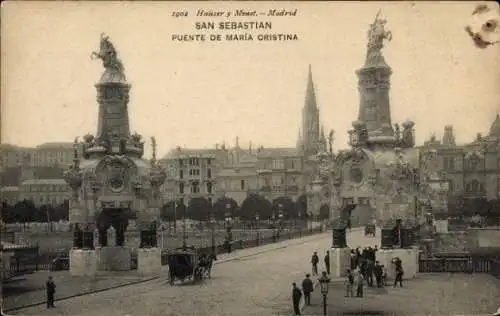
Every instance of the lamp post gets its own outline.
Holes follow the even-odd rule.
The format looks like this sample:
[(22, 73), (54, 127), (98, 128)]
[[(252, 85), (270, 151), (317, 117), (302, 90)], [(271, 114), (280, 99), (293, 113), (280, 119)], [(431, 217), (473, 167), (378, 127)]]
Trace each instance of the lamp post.
[(330, 281), (325, 271), (323, 271), (322, 274), (321, 278), (319, 280), (320, 285), (321, 293), (323, 297), (323, 315), (326, 316), (327, 316), (327, 296), (329, 288), (328, 285)]
[(231, 204), (227, 202), (226, 207), (225, 219), (226, 225), (226, 246), (229, 254), (230, 252), (231, 254), (232, 246), (231, 248), (232, 238), (232, 219), (233, 221), (231, 214)]
[(259, 222), (260, 218), (260, 214), (257, 212), (256, 211), (255, 217), (256, 223), (257, 237), (257, 241), (256, 243), (258, 247), (260, 243), (260, 224)]
[(216, 221), (214, 216), (213, 213), (212, 213), (210, 217), (211, 231), (211, 245), (212, 251), (215, 255), (215, 229)]
[(162, 222), (161, 227), (161, 248), (162, 252), (164, 248), (164, 232), (165, 228)]
[(277, 231), (276, 238), (279, 239), (281, 231), (283, 228), (283, 209), (282, 211), (283, 206), (284, 205), (280, 204), (277, 206), (279, 207), (278, 214), (278, 227)]
[(302, 228), (301, 230), (302, 226), (301, 228), (302, 222), (301, 215), (301, 211), (299, 210), (297, 215), (298, 219), (298, 223), (299, 237), (303, 237), (301, 236), (302, 232)]
[(182, 246), (183, 250), (186, 250), (187, 248), (187, 244), (186, 227), (186, 218), (187, 217), (183, 216), (183, 239)]

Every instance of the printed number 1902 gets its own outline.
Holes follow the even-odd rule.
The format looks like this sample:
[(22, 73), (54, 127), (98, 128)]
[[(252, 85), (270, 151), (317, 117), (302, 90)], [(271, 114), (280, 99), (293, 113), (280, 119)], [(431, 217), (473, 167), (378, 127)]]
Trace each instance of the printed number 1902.
[(173, 13), (172, 11), (172, 16), (177, 18), (180, 17), (186, 17), (188, 16), (188, 12), (186, 11), (174, 11)]

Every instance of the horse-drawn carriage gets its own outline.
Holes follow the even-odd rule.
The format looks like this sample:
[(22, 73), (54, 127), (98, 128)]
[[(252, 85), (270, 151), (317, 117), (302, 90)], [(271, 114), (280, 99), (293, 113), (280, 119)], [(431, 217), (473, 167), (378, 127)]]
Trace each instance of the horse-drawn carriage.
[(177, 279), (183, 283), (188, 280), (194, 283), (203, 281), (206, 278), (210, 278), (210, 274), (212, 263), (215, 258), (213, 254), (209, 256), (205, 254), (199, 254), (197, 250), (193, 247), (179, 248), (172, 251), (167, 254), (167, 259), (169, 270), (169, 281), (172, 286)]

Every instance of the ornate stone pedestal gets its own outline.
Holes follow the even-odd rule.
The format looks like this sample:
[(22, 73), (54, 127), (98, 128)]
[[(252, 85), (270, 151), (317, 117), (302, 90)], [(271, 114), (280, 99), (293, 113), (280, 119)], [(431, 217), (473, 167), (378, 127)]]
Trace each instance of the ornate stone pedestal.
[(157, 247), (153, 247), (151, 248), (141, 248), (137, 249), (137, 269), (139, 274), (145, 276), (152, 275), (156, 275), (160, 274), (162, 265), (161, 264), (161, 249)]
[(376, 252), (376, 259), (380, 264), (385, 266), (387, 271), (387, 279), (394, 280), (395, 276), (395, 266), (392, 262), (393, 258), (399, 257), (402, 263), (404, 274), (403, 279), (410, 279), (415, 278), (418, 272), (419, 261), (418, 258), (418, 250), (415, 246), (414, 248), (404, 249), (382, 249)]
[(332, 248), (329, 250), (330, 256), (330, 273), (331, 273), (330, 277), (333, 278), (343, 277), (346, 276), (346, 272), (350, 267), (350, 250), (352, 249), (345, 247), (347, 248)]
[(97, 270), (97, 256), (95, 250), (75, 249), (71, 249), (69, 254), (70, 258), (70, 275), (75, 276), (84, 276), (95, 277)]
[(131, 270), (131, 251), (129, 247), (114, 246), (100, 247), (96, 248), (97, 260), (97, 269), (100, 271), (127, 271)]

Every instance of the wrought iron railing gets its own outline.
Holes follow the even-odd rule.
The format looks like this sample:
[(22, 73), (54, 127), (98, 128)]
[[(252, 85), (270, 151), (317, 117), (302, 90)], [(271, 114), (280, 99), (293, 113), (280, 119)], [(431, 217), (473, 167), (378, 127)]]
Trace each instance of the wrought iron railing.
[(464, 255), (451, 254), (448, 256), (444, 256), (428, 258), (421, 257), (419, 260), (419, 273), (438, 273), (442, 272), (447, 273), (488, 273), (496, 277), (500, 277), (500, 260), (495, 256), (490, 255), (488, 256), (480, 256), (464, 254)]

